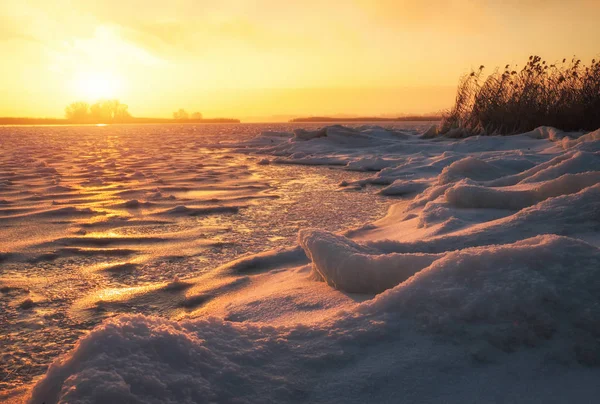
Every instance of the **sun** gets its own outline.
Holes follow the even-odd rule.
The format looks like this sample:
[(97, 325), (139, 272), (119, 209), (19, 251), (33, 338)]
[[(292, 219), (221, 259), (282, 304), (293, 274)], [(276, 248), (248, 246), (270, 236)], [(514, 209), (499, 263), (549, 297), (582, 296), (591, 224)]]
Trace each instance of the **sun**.
[(74, 89), (78, 97), (87, 101), (95, 101), (100, 99), (117, 98), (120, 88), (120, 80), (116, 75), (106, 72), (81, 72), (75, 76), (74, 83)]

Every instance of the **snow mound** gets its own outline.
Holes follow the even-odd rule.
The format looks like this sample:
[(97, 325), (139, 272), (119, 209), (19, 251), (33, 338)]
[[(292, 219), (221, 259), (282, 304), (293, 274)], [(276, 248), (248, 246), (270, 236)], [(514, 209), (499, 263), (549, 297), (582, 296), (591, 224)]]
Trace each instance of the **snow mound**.
[(395, 312), (414, 317), (428, 330), (483, 339), (496, 348), (509, 353), (522, 346), (536, 346), (552, 338), (561, 338), (561, 347), (568, 347), (568, 352), (555, 352), (586, 365), (600, 365), (600, 249), (579, 240), (551, 235), (544, 235), (507, 245), (488, 246), (452, 252), (437, 260), (404, 283), (382, 294), (360, 309), (365, 313)]
[(261, 337), (275, 333), (270, 327), (239, 328), (215, 319), (204, 320), (192, 323), (140, 316), (123, 316), (107, 321), (79, 341), (72, 353), (53, 364), (44, 377), (33, 390), (29, 403), (103, 403), (107, 402), (148, 403), (188, 403), (235, 402), (235, 397), (243, 397), (257, 403), (260, 397), (268, 397), (272, 400), (292, 400), (297, 392), (285, 378), (278, 377), (278, 368), (261, 367), (275, 351), (282, 356), (288, 348), (272, 340), (261, 341)]
[(600, 171), (593, 171), (579, 174), (566, 174), (555, 179), (544, 182), (534, 188), (525, 190), (510, 190), (495, 188), (490, 188), (474, 185), (465, 185), (459, 183), (446, 190), (445, 195), (446, 200), (452, 205), (463, 208), (482, 208), (511, 209), (518, 210), (535, 204), (548, 198), (576, 193), (587, 187), (600, 183)]
[(565, 150), (580, 144), (590, 142), (600, 141), (600, 129), (595, 130), (597, 131), (590, 132), (574, 139), (569, 137), (562, 138), (562, 145)]
[(390, 196), (398, 196), (405, 195), (418, 192), (423, 190), (427, 186), (424, 184), (416, 181), (397, 179), (390, 185), (382, 189), (379, 193), (383, 195)]
[(346, 238), (329, 232), (318, 230), (302, 230), (299, 234), (299, 242), (312, 262), (314, 272), (330, 285), (345, 292), (356, 293), (375, 294), (391, 288), (404, 281), (439, 257), (434, 254), (396, 254), (378, 255), (368, 247), (362, 246)]
[(439, 134), (439, 130), (437, 126), (438, 125), (432, 125), (425, 131), (420, 135), (420, 138), (425, 139), (431, 139), (437, 137)]
[(600, 155), (584, 152), (577, 152), (568, 158), (553, 166), (544, 169), (526, 178), (520, 182), (527, 183), (545, 181), (556, 178), (565, 174), (573, 174), (597, 170), (600, 166)]
[(558, 141), (562, 139), (569, 134), (553, 127), (547, 126), (541, 126), (531, 131), (525, 133), (522, 135), (531, 137), (537, 139), (547, 139), (551, 141)]
[[(541, 234), (558, 234), (563, 236), (593, 234), (600, 231), (600, 183), (590, 187), (585, 188), (578, 193), (549, 198), (532, 206), (520, 210), (508, 216), (477, 224), (463, 231), (438, 237), (434, 237), (404, 242), (393, 240), (374, 240), (367, 243), (370, 247), (378, 251), (402, 253), (413, 252), (438, 253), (472, 247), (499, 244), (511, 243)], [(427, 203), (419, 215), (424, 227), (443, 220), (455, 220), (454, 216), (459, 213), (459, 209), (454, 209), (440, 202)], [(475, 216), (489, 212), (474, 211)]]
[(339, 145), (354, 147), (366, 146), (374, 140), (377, 141), (381, 136), (381, 131), (388, 132), (379, 127), (379, 130), (375, 131), (371, 128), (365, 130), (364, 128), (352, 128), (339, 125), (333, 125), (331, 126), (327, 126), (317, 130), (310, 131), (305, 129), (299, 128), (293, 131), (294, 136), (291, 140), (291, 142), (302, 141), (310, 141), (322, 138), (322, 140)]
[(425, 228), (430, 227), (434, 224), (441, 222), (445, 222), (449, 220), (453, 219), (456, 213), (451, 207), (444, 203), (434, 202), (427, 202), (418, 216), (419, 217), (418, 226), (420, 228)]
[(326, 127), (315, 131), (310, 131), (300, 128), (293, 130), (294, 137), (293, 137), (292, 141), (305, 141), (318, 138), (327, 136)]
[(477, 181), (482, 181), (491, 180), (506, 175), (506, 170), (474, 157), (467, 157), (457, 161), (444, 168), (438, 178), (438, 185), (444, 185), (464, 178), (468, 178)]
[(561, 176), (565, 174), (573, 174), (591, 171), (597, 171), (600, 164), (600, 156), (594, 153), (584, 152), (568, 152), (557, 156), (546, 162), (538, 164), (530, 169), (521, 172), (517, 174), (507, 176), (483, 183), (487, 186), (508, 186), (520, 183), (530, 183), (550, 180)]

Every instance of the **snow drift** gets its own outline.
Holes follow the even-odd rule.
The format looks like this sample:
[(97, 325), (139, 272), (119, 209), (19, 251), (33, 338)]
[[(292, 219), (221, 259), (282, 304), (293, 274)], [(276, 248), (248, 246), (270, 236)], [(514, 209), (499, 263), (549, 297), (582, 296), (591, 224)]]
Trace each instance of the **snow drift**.
[(406, 280), (435, 260), (438, 256), (434, 254), (376, 254), (368, 248), (357, 244), (348, 239), (327, 232), (315, 230), (302, 230), (299, 235), (299, 243), (305, 251), (307, 256), (311, 259), (314, 271), (331, 286), (347, 292), (375, 294), (390, 288)]
[[(532, 369), (520, 364), (520, 374), (538, 373), (540, 365), (560, 368), (561, 379), (572, 369), (600, 365), (600, 308), (598, 304), (600, 255), (597, 248), (577, 240), (558, 236), (540, 236), (509, 245), (484, 247), (448, 253), (421, 270), (407, 281), (339, 316), (334, 322), (310, 327), (301, 324), (285, 327), (232, 323), (214, 318), (178, 322), (142, 316), (122, 316), (106, 322), (81, 340), (70, 354), (55, 362), (33, 390), (31, 402), (196, 402), (227, 402), (242, 397), (249, 402), (288, 402), (341, 400), (359, 402), (365, 397), (355, 395), (357, 386), (379, 401), (391, 401), (390, 390), (413, 401), (444, 399), (453, 402), (494, 396), (494, 389), (460, 389), (461, 393), (448, 399), (443, 389), (411, 387), (410, 381), (419, 378), (429, 384), (444, 377), (443, 364), (462, 362), (462, 374), (493, 373), (494, 367), (467, 366), (469, 362), (494, 364), (503, 361), (502, 354), (521, 355), (537, 346), (536, 356), (526, 358)], [(402, 382), (377, 389), (377, 381), (362, 378), (373, 371), (388, 374)], [(521, 386), (515, 380), (511, 387), (521, 389), (522, 397), (541, 402), (554, 399), (547, 392), (527, 395), (528, 382)], [(302, 235), (310, 243), (320, 239), (341, 244), (341, 240), (318, 233)], [(374, 266), (386, 275), (391, 265)], [(350, 242), (344, 248), (356, 249)]]
[(519, 241), (513, 244), (481, 247), (447, 253), (403, 284), (379, 296), (360, 310), (373, 314), (394, 311), (415, 318), (429, 330), (480, 339), (505, 352), (511, 352), (522, 346), (533, 347), (553, 339), (560, 339), (561, 344), (553, 343), (565, 351), (552, 353), (588, 365), (600, 366), (600, 306), (598, 297), (600, 292), (600, 249), (576, 239), (547, 235)]

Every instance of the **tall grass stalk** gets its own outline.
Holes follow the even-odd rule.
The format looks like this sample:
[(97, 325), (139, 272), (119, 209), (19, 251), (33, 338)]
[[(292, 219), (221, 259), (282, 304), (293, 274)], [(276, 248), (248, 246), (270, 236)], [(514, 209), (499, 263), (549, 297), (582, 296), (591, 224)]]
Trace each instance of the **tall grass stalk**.
[(476, 135), (512, 134), (525, 132), (544, 125), (550, 126), (569, 131), (600, 129), (600, 61), (594, 59), (589, 66), (582, 65), (580, 59), (574, 58), (569, 62), (565, 59), (561, 63), (549, 64), (538, 56), (530, 56), (525, 66), (519, 70), (508, 65), (503, 69), (496, 69), (492, 74), (484, 76), (484, 65), (461, 78), (458, 88), (454, 107), (443, 115), (440, 133), (457, 137)]

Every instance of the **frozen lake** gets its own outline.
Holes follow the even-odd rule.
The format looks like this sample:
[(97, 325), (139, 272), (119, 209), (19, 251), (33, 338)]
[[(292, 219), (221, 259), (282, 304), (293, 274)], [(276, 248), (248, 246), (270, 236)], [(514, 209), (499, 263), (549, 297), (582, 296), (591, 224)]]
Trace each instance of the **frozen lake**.
[(274, 402), (591, 402), (600, 392), (600, 133), (567, 133), (548, 127), (509, 137), (442, 138), (426, 123), (402, 123), (382, 127), (279, 124), (0, 128), (0, 400), (29, 398), (31, 403), (125, 402), (129, 403)]

